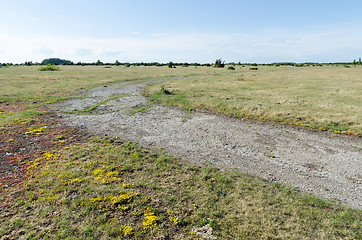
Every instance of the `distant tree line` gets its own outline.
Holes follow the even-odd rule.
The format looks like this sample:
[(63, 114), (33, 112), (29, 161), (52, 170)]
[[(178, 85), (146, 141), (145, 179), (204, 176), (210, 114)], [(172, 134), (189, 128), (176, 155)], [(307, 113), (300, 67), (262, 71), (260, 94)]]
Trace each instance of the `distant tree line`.
[(0, 67), (5, 66), (13, 66), (23, 65), (27, 66), (40, 65), (66, 65), (89, 66), (123, 66), (127, 67), (136, 66), (167, 66), (170, 68), (174, 68), (178, 66), (186, 67), (193, 66), (197, 66), (218, 67), (222, 68), (226, 65), (237, 66), (250, 66), (254, 67), (261, 66), (290, 66), (299, 67), (312, 66), (335, 65), (344, 65), (347, 67), (351, 65), (362, 65), (362, 61), (360, 57), (357, 61), (356, 59), (351, 62), (320, 63), (312, 62), (299, 63), (289, 62), (263, 63), (264, 64), (250, 63), (245, 63), (237, 62), (239, 63), (232, 62), (226, 63), (221, 59), (216, 59), (215, 63), (188, 63), (186, 62), (182, 63), (170, 62), (166, 63), (152, 62), (139, 62), (133, 63), (116, 61), (112, 63), (104, 63), (98, 59), (96, 62), (79, 62), (75, 63), (69, 60), (62, 59), (56, 58), (49, 58), (44, 60), (40, 63), (36, 62), (28, 61), (22, 64), (4, 63), (0, 63)]

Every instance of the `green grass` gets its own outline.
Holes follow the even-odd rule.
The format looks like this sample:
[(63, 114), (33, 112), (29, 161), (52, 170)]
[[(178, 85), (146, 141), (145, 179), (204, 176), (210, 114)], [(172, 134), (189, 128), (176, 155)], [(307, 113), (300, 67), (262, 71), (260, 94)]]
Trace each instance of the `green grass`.
[(24, 118), (30, 114), (23, 112), (19, 112), (15, 114), (1, 113), (1, 104), (9, 104), (26, 106), (24, 110), (35, 111), (39, 107), (48, 104), (72, 98), (81, 92), (94, 87), (107, 85), (129, 81), (142, 81), (152, 79), (158, 79), (168, 77), (180, 77), (188, 75), (208, 74), (211, 68), (198, 69), (192, 68), (183, 68), (171, 69), (167, 67), (118, 67), (106, 68), (99, 66), (60, 66), (60, 71), (38, 71), (38, 66), (14, 66), (10, 67), (4, 67), (0, 68), (0, 126), (6, 125), (12, 121)]
[(258, 66), (258, 71), (252, 71), (248, 69), (238, 67), (233, 72), (221, 69), (213, 75), (201, 76), (162, 83), (163, 87), (174, 93), (170, 95), (160, 93), (160, 85), (155, 85), (148, 88), (152, 100), (167, 104), (177, 105), (181, 107), (207, 109), (240, 118), (253, 117), (279, 122), (337, 131), (351, 131), (362, 132), (362, 84), (360, 77), (362, 73), (362, 67), (355, 67), (347, 69), (342, 66), (304, 67), (286, 67)]
[(136, 109), (132, 111), (130, 111), (132, 112), (128, 115), (131, 116), (137, 113), (142, 112), (146, 110), (151, 108), (153, 106), (149, 105), (145, 105), (147, 106), (144, 106), (140, 108)]
[(207, 69), (201, 71), (193, 68), (184, 68), (170, 69), (166, 67), (133, 67), (127, 68), (120, 66), (121, 67), (104, 68), (100, 66), (60, 66), (60, 71), (38, 71), (36, 66), (14, 66), (10, 67), (4, 67), (0, 68), (0, 84), (1, 86), (0, 103), (5, 103), (17, 101), (48, 101), (56, 97), (69, 96), (84, 90), (99, 86), (123, 82), (168, 77), (175, 77), (184, 76), (190, 74), (203, 74), (207, 72)]
[[(26, 185), (26, 191), (16, 193), (16, 203), (3, 209), (0, 218), (0, 233), (10, 238), (45, 239), (122, 239), (126, 238), (143, 239), (158, 239), (167, 236), (171, 239), (196, 239), (195, 228), (209, 224), (218, 239), (361, 239), (361, 222), (362, 212), (321, 200), (313, 196), (300, 193), (290, 187), (234, 172), (226, 173), (211, 167), (199, 167), (183, 163), (174, 157), (143, 149), (135, 144), (114, 139), (104, 139), (94, 138), (90, 141), (59, 152), (43, 155), (48, 164), (39, 170), (35, 164), (31, 165), (32, 177)], [(131, 235), (124, 236), (131, 227)]]

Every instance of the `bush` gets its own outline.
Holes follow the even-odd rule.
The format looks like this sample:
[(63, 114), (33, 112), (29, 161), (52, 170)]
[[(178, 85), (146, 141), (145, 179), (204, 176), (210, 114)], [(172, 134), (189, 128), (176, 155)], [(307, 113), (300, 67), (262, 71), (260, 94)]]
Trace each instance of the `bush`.
[(250, 67), (249, 70), (258, 70), (258, 68), (256, 67)]
[(220, 68), (224, 68), (225, 64), (224, 65), (225, 61), (220, 60), (222, 59), (217, 59), (215, 62), (214, 67)]
[(235, 67), (234, 66), (230, 66), (229, 65), (228, 70), (235, 70)]
[(60, 71), (60, 68), (56, 66), (52, 65), (49, 65), (41, 67), (37, 70), (40, 71)]

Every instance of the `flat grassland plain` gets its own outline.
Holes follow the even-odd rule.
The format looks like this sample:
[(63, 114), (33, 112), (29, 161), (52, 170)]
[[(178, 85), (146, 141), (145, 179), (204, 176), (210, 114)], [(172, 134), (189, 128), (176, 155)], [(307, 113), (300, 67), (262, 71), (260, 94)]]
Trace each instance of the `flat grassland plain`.
[(141, 81), (171, 77), (193, 77), (164, 82), (149, 87), (147, 91), (152, 102), (168, 105), (177, 105), (188, 110), (196, 108), (206, 109), (240, 118), (255, 118), (331, 131), (335, 134), (359, 135), (362, 131), (362, 67), (327, 66), (319, 67), (287, 67), (259, 66), (257, 71), (236, 65), (236, 70), (207, 67), (180, 67), (174, 68), (160, 67), (60, 66), (61, 71), (51, 72), (40, 72), (37, 67), (14, 66), (0, 68), (0, 190), (0, 239), (55, 239), (201, 239), (362, 239), (361, 226), (362, 212), (297, 191), (293, 188), (248, 175), (232, 172), (222, 172), (212, 167), (201, 167), (183, 163), (176, 158), (163, 153), (140, 148), (137, 144), (114, 139), (84, 136), (81, 132), (64, 127), (56, 115), (47, 109), (47, 104), (72, 98), (82, 90), (128, 81)]

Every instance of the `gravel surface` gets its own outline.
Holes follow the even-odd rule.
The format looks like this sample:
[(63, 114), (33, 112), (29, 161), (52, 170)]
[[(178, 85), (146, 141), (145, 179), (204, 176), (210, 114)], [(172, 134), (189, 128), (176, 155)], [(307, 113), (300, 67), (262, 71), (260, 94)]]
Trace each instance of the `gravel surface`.
[[(312, 131), (289, 126), (253, 121), (236, 120), (225, 116), (212, 114), (205, 112), (197, 111), (190, 114), (180, 109), (154, 106), (134, 114), (130, 113), (149, 104), (141, 94), (144, 87), (152, 81), (145, 83), (125, 83), (109, 86), (99, 87), (82, 94), (86, 99), (74, 99), (65, 101), (53, 106), (69, 126), (81, 129), (95, 135), (116, 137), (137, 142), (147, 148), (162, 148), (167, 152), (181, 157), (183, 160), (199, 164), (212, 164), (223, 169), (234, 169), (256, 175), (272, 181), (276, 181), (292, 185), (303, 192), (309, 192), (327, 199), (335, 199), (352, 207), (362, 209), (362, 187), (361, 154), (362, 138), (340, 135), (334, 136), (330, 133)], [(100, 106), (90, 114), (65, 114), (60, 111), (83, 110), (100, 102), (116, 94), (125, 94), (121, 97), (108, 102)]]

